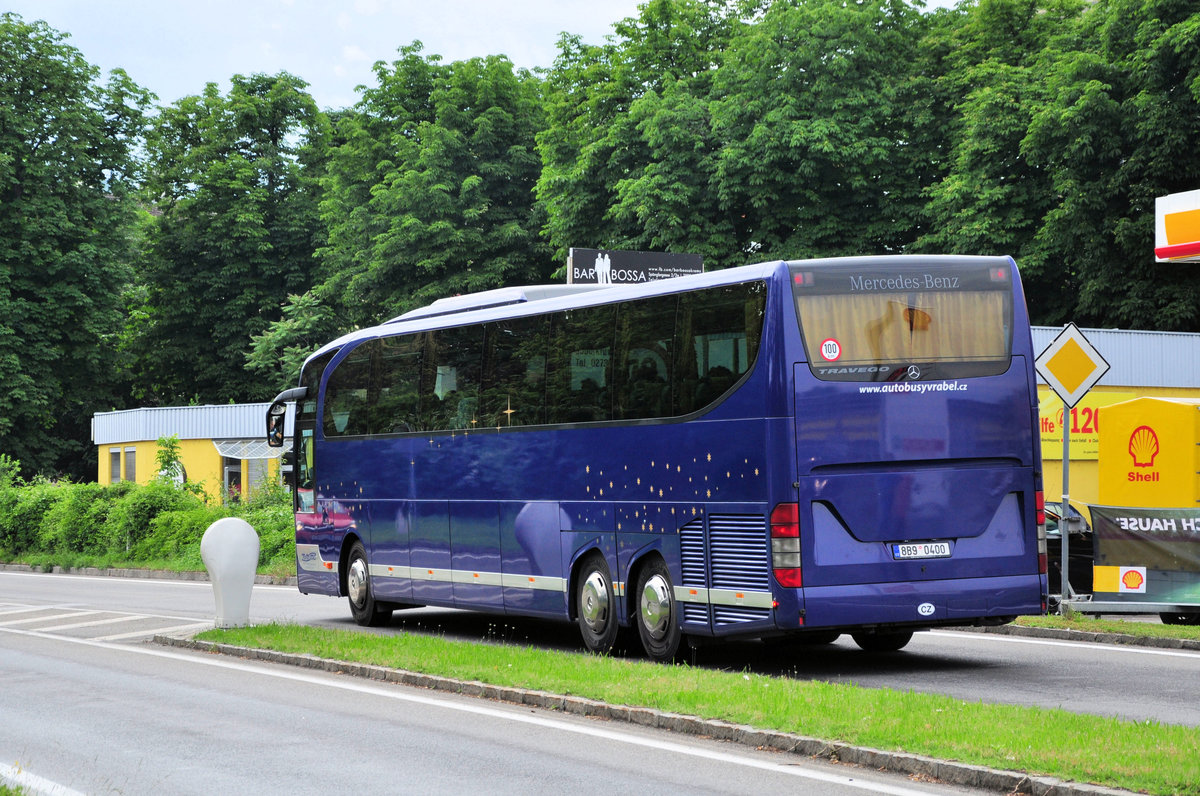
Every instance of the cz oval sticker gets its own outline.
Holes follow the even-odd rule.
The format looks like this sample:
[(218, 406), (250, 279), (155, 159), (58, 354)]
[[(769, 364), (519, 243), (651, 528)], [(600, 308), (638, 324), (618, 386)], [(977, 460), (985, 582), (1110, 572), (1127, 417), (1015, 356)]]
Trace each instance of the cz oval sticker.
[(919, 605), (917, 609), (919, 614), (922, 616), (932, 616), (935, 612), (935, 607), (932, 603), (926, 602)]

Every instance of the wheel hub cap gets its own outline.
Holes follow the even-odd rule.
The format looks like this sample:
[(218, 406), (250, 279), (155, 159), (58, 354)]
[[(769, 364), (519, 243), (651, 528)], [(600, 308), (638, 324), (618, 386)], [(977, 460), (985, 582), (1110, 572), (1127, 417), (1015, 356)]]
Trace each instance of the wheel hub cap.
[(609, 601), (607, 585), (602, 575), (594, 571), (585, 581), (581, 590), (579, 611), (588, 627), (597, 632), (602, 631), (607, 624), (609, 613)]
[(655, 575), (646, 581), (640, 599), (640, 612), (644, 626), (653, 638), (660, 639), (665, 636), (671, 616), (671, 607), (669, 589), (668, 585), (660, 575)]
[(347, 574), (347, 589), (350, 600), (356, 605), (363, 605), (366, 599), (367, 579), (366, 563), (360, 558), (356, 558), (352, 563)]

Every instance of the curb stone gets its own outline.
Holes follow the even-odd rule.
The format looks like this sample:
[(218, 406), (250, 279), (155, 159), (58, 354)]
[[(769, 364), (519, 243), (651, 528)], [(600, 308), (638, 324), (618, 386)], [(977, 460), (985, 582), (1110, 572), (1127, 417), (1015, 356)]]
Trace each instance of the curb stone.
[(857, 746), (794, 734), (655, 710), (650, 708), (613, 705), (595, 700), (527, 689), (460, 680), (371, 665), (332, 660), (309, 655), (287, 653), (159, 635), (152, 638), (152, 643), (297, 667), (511, 703), (587, 717), (617, 721), (735, 743), (745, 746), (941, 781), (945, 783), (1011, 794), (1029, 794), (1033, 796), (1130, 796), (1131, 791), (995, 769), (905, 753)]

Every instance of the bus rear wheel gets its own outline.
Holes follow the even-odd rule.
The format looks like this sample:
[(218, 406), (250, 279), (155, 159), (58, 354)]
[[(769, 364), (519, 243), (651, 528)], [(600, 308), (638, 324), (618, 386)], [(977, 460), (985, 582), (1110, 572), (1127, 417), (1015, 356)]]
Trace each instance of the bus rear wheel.
[(892, 631), (890, 632), (860, 632), (851, 634), (854, 641), (861, 649), (871, 652), (891, 652), (900, 650), (908, 644), (913, 635), (913, 631)]
[(618, 625), (613, 586), (610, 571), (602, 555), (595, 553), (589, 555), (581, 565), (577, 582), (576, 601), (577, 621), (585, 646), (594, 653), (605, 654), (611, 651), (617, 638)]
[(365, 549), (360, 541), (355, 541), (350, 550), (348, 561), (346, 589), (352, 615), (357, 624), (364, 626), (377, 626), (385, 624), (391, 620), (392, 609), (388, 604), (377, 603), (372, 593), (372, 587)]
[(643, 648), (650, 659), (662, 662), (673, 660), (678, 650), (682, 637), (670, 575), (665, 563), (660, 559), (656, 559), (641, 570), (636, 591), (637, 599), (636, 623)]

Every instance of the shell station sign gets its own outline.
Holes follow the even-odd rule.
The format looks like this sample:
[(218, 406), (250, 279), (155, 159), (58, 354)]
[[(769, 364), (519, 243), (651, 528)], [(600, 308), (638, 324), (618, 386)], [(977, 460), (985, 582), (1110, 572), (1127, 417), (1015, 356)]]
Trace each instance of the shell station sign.
[(1156, 198), (1156, 222), (1155, 255), (1158, 262), (1200, 259), (1200, 190), (1194, 190)]

